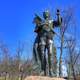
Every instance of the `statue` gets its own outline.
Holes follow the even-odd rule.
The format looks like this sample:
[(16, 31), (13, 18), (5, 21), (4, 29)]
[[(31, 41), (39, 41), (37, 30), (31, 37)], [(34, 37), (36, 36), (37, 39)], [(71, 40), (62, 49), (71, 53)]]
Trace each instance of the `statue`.
[[(57, 10), (57, 21), (52, 21), (54, 20), (50, 19), (50, 12), (48, 10), (43, 12), (43, 16), (44, 20), (42, 20), (37, 14), (36, 17), (34, 19), (34, 23), (36, 23), (35, 33), (36, 31), (37, 35), (37, 38), (36, 36), (35, 42), (33, 47), (34, 55), (37, 62), (38, 60), (38, 56), (41, 63), (41, 69), (44, 73), (44, 75), (47, 75), (47, 71), (46, 66), (47, 64), (48, 66), (48, 70), (49, 76), (53, 76), (52, 65), (52, 57), (53, 49), (52, 51), (53, 47), (53, 37), (55, 33), (53, 30), (54, 28), (60, 26), (62, 22), (62, 18), (60, 16), (59, 10)], [(46, 52), (48, 56), (48, 65), (47, 62), (47, 61)]]

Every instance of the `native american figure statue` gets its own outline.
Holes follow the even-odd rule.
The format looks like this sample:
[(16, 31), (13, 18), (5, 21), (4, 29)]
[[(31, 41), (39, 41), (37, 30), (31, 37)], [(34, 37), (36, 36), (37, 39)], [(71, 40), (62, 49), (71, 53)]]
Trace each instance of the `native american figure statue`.
[[(34, 23), (36, 24), (35, 32), (37, 33), (37, 36), (34, 43), (33, 49), (33, 53), (35, 57), (35, 59), (37, 62), (39, 58), (41, 66), (41, 69), (44, 73), (44, 75), (47, 75), (47, 70), (49, 75), (49, 76), (53, 76), (52, 64), (52, 60), (53, 48), (53, 38), (55, 34), (54, 30), (52, 30), (56, 27), (59, 27), (60, 26), (62, 22), (62, 18), (61, 18), (59, 10), (57, 10), (57, 19), (58, 20), (54, 21), (50, 18), (50, 12), (47, 10), (43, 12), (43, 18), (45, 19), (43, 19), (37, 15), (36, 16), (34, 19)], [(48, 64), (48, 70), (46, 67)]]

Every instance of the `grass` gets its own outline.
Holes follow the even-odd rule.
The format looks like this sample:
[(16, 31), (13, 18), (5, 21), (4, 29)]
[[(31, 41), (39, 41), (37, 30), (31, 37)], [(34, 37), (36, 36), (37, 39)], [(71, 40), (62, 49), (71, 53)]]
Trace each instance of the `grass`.
[(5, 77), (0, 77), (0, 80), (20, 80), (21, 79), (17, 77), (11, 78), (13, 79), (7, 78), (5, 79)]

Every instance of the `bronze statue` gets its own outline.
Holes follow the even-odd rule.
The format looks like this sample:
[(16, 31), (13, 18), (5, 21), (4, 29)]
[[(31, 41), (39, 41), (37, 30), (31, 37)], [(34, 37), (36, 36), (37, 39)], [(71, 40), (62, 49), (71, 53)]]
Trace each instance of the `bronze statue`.
[[(52, 57), (53, 49), (52, 51), (53, 47), (53, 37), (55, 33), (53, 30), (54, 28), (60, 26), (62, 22), (62, 18), (60, 17), (60, 13), (58, 9), (57, 12), (57, 21), (52, 21), (54, 20), (50, 19), (50, 12), (48, 10), (43, 12), (43, 19), (44, 17), (43, 21), (37, 14), (35, 18), (34, 17), (34, 22), (36, 25), (35, 31), (37, 34), (37, 38), (36, 36), (35, 42), (33, 48), (34, 53), (33, 51), (36, 61), (38, 61), (38, 56), (41, 63), (41, 69), (44, 73), (44, 75), (47, 75), (47, 71), (46, 66), (47, 65), (49, 65), (48, 66), (48, 70), (49, 76), (53, 76), (52, 65)], [(47, 59), (46, 54), (47, 52), (48, 58), (48, 64), (46, 59)]]

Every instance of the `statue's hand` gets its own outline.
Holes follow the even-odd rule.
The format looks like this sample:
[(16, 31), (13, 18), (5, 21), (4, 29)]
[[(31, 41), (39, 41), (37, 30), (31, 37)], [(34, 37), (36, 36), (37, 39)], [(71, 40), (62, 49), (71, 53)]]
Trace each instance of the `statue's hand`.
[(60, 15), (60, 11), (61, 10), (57, 9), (57, 15)]

